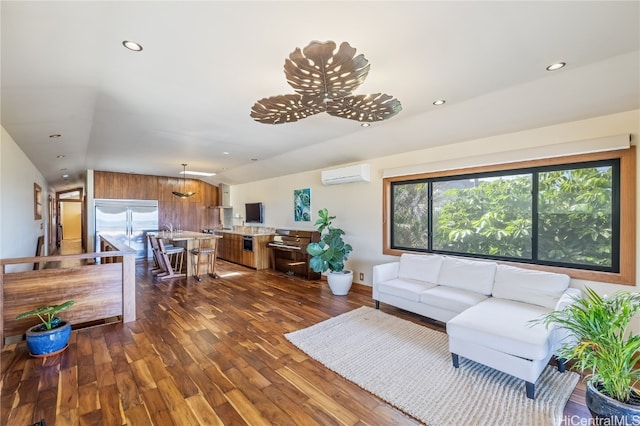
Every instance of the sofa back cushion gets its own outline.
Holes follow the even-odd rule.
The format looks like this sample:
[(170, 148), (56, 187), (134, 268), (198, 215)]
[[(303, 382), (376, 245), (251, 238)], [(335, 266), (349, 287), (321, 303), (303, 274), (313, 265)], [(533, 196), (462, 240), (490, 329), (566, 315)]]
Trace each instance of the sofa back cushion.
[(569, 275), (538, 271), (504, 265), (498, 265), (496, 273), (495, 282), (492, 295), (495, 297), (527, 303), (554, 309), (558, 301), (569, 285), (570, 279)]
[(437, 283), (441, 285), (463, 289), (486, 295), (491, 295), (494, 283), (496, 268), (497, 264), (493, 262), (469, 260), (450, 257), (446, 256), (443, 261)]
[(442, 256), (436, 255), (421, 255), (405, 253), (401, 255), (398, 276), (400, 278), (405, 278), (429, 282), (430, 283), (437, 283), (438, 276), (441, 266), (443, 260)]

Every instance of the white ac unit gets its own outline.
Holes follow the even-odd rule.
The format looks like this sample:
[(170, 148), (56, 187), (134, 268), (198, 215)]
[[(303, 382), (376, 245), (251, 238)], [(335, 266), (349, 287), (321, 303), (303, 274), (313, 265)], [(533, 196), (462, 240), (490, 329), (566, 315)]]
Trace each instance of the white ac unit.
[(323, 185), (333, 185), (357, 182), (370, 181), (370, 164), (360, 164), (357, 165), (321, 171), (321, 180)]

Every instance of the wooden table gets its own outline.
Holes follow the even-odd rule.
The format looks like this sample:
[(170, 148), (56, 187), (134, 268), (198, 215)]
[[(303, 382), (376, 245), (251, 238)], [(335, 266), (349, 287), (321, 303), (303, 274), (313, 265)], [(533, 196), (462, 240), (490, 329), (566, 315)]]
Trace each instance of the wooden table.
[[(204, 239), (219, 239), (223, 236), (212, 234), (189, 231), (175, 232), (166, 232), (158, 232), (154, 234), (159, 238), (162, 238), (164, 242), (169, 242), (175, 246), (179, 246), (185, 248), (185, 256), (186, 260), (183, 259), (183, 268), (186, 268), (185, 272), (187, 276), (193, 276), (191, 249), (198, 248), (199, 240)], [(217, 246), (214, 253), (214, 265), (217, 258)], [(213, 272), (215, 277), (215, 269)]]

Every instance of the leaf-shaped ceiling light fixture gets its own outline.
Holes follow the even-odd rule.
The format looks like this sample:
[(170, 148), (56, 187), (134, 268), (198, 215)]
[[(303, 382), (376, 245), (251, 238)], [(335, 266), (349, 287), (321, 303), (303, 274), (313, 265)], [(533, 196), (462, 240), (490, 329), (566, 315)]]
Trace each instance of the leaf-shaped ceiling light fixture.
[(284, 69), (287, 81), (296, 93), (263, 98), (253, 105), (250, 116), (260, 123), (275, 124), (293, 122), (321, 112), (326, 112), (331, 115), (363, 122), (373, 122), (380, 121), (393, 117), (402, 110), (401, 102), (390, 95), (382, 93), (362, 95), (352, 95), (353, 91), (364, 82), (371, 66), (362, 54), (356, 56), (356, 49), (350, 46), (348, 42), (343, 42), (336, 53), (336, 43), (332, 41), (323, 42), (313, 41), (305, 49), (296, 48), (285, 61)]

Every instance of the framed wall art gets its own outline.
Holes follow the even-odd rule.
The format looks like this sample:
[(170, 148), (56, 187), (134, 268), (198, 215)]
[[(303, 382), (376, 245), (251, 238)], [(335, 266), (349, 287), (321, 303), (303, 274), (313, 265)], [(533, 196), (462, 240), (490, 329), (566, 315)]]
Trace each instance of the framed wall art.
[(311, 221), (311, 203), (310, 188), (300, 189), (294, 190), (294, 221), (299, 222), (307, 222)]

